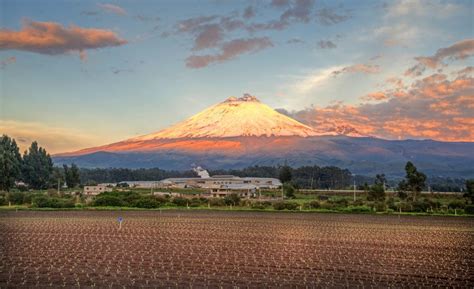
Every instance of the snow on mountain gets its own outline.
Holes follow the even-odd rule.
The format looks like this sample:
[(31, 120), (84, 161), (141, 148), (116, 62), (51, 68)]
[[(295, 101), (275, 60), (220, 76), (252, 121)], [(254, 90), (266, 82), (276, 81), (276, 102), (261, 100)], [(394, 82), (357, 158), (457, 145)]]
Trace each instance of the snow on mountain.
[(156, 139), (199, 138), (224, 137), (251, 136), (297, 136), (304, 137), (321, 135), (312, 128), (276, 111), (268, 106), (260, 102), (256, 97), (246, 94), (241, 98), (231, 97), (224, 101), (208, 108), (184, 121), (163, 130), (150, 134), (130, 139), (129, 141), (144, 141)]

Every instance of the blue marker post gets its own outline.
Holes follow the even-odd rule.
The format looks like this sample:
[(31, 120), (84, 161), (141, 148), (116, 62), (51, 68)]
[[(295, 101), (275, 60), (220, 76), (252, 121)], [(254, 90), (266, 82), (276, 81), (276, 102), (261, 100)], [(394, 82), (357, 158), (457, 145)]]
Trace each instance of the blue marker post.
[(118, 217), (119, 226), (119, 230), (120, 230), (122, 225), (123, 219), (122, 217)]

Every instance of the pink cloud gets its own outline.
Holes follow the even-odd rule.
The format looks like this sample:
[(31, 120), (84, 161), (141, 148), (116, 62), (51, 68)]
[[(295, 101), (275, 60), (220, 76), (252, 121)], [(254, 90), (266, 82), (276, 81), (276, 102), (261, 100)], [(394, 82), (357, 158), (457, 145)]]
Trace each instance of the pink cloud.
[(93, 49), (123, 45), (128, 42), (120, 38), (112, 31), (103, 29), (87, 28), (83, 28), (76, 26), (65, 27), (60, 24), (52, 22), (44, 22), (24, 21), (21, 31), (14, 31), (6, 29), (0, 30), (0, 50), (19, 50), (51, 55), (63, 54), (73, 52), (81, 54), (81, 58), (85, 57), (85, 51), (88, 49)]
[(362, 99), (370, 101), (371, 100), (383, 100), (388, 98), (388, 96), (383, 92), (372, 92), (374, 93), (370, 93), (363, 97)]
[(400, 86), (394, 77), (395, 88), (372, 93), (365, 97), (366, 100), (383, 100), (376, 103), (363, 103), (356, 106), (339, 103), (325, 107), (315, 107), (293, 113), (290, 115), (322, 132), (338, 132), (342, 128), (353, 133), (390, 139), (427, 138), (445, 141), (474, 141), (474, 78), (461, 73), (458, 77), (450, 79), (445, 74), (434, 74), (415, 82), (407, 87)]

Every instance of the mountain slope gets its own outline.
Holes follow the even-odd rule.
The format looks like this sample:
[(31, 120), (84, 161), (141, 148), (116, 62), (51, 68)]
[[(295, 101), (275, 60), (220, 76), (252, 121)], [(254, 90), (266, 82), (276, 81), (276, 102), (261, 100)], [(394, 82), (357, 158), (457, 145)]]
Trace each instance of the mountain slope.
[[(474, 177), (474, 169), (471, 164), (474, 163), (474, 143), (451, 143), (419, 140), (391, 141), (368, 137), (354, 137), (334, 135), (338, 132), (320, 134), (314, 129), (276, 111), (249, 95), (240, 98), (230, 98), (201, 112), (190, 118), (169, 128), (150, 134), (111, 144), (53, 156), (55, 164), (74, 163), (86, 167), (126, 167), (130, 168), (151, 167), (159, 167), (163, 169), (188, 169), (193, 165), (200, 165), (209, 168), (239, 168), (254, 165), (277, 165), (287, 162), (293, 166), (310, 165), (332, 165), (350, 169), (353, 173), (372, 175), (378, 173), (397, 175), (403, 173), (403, 167), (407, 161), (414, 161), (420, 169), (430, 174), (457, 177)], [(361, 136), (349, 128), (341, 126), (341, 130), (347, 134)]]
[(209, 137), (263, 136), (299, 136), (304, 137), (318, 135), (313, 129), (293, 119), (278, 112), (266, 105), (258, 101), (255, 97), (249, 95), (245, 95), (240, 98), (230, 97), (225, 101), (211, 107), (193, 116), (186, 120), (161, 131), (132, 139), (129, 141), (144, 141), (154, 139), (198, 138)]
[(326, 166), (336, 166), (349, 169), (354, 173), (360, 175), (374, 175), (378, 173), (384, 173), (389, 176), (403, 177), (404, 167), (407, 161), (414, 161), (418, 168), (429, 175), (452, 177), (474, 178), (474, 167), (470, 164), (474, 163), (474, 143), (451, 143), (423, 140), (413, 140), (391, 141), (373, 138), (358, 138), (342, 136), (320, 136), (301, 138), (303, 137), (246, 137), (224, 138), (188, 139), (159, 141), (161, 149), (154, 149), (150, 151), (138, 150), (110, 152), (103, 151), (73, 156), (54, 156), (55, 164), (67, 164), (74, 163), (82, 167), (112, 167), (145, 168), (159, 167), (163, 169), (185, 170), (190, 168), (194, 165), (200, 165), (210, 169), (219, 169), (240, 168), (256, 165), (280, 165), (286, 162), (293, 166), (313, 165)]

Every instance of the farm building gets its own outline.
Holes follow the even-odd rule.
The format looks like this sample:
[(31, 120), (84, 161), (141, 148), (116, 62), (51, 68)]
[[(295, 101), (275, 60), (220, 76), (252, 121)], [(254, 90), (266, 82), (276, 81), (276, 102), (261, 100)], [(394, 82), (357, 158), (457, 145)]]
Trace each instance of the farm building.
[(107, 186), (100, 184), (101, 185), (93, 186), (84, 186), (84, 195), (89, 196), (94, 196), (104, 192), (111, 191), (113, 190), (113, 188), (109, 186)]
[(157, 186), (161, 188), (193, 188), (216, 189), (241, 190), (275, 189), (280, 187), (282, 184), (278, 179), (272, 178), (246, 177), (241, 177), (230, 175), (216, 175), (216, 176), (201, 178), (171, 178), (165, 179), (157, 183)]

